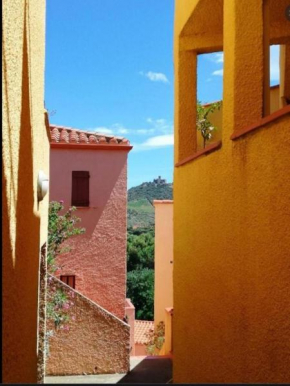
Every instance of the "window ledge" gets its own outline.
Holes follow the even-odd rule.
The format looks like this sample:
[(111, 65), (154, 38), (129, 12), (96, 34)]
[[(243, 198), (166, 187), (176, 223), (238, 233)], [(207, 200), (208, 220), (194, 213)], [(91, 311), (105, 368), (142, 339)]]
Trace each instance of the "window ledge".
[(222, 141), (218, 141), (218, 142), (213, 143), (210, 145), (203, 149), (198, 151), (194, 154), (175, 164), (175, 167), (183, 166), (183, 165), (196, 159), (204, 155), (206, 155), (214, 151), (219, 149), (222, 145)]
[(261, 119), (257, 122), (243, 129), (237, 131), (232, 134), (230, 138), (231, 140), (235, 140), (246, 134), (255, 130), (281, 117), (290, 113), (290, 105), (284, 107), (269, 115), (268, 116)]

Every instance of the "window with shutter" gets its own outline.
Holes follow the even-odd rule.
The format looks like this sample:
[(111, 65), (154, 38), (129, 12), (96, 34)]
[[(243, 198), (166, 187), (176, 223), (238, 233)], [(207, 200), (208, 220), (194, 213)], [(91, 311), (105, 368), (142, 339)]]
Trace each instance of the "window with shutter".
[(75, 289), (75, 275), (61, 275), (60, 278), (60, 280), (71, 287)]
[(72, 174), (72, 200), (71, 204), (74, 206), (84, 207), (88, 207), (89, 205), (89, 180), (90, 176), (88, 171), (73, 171)]

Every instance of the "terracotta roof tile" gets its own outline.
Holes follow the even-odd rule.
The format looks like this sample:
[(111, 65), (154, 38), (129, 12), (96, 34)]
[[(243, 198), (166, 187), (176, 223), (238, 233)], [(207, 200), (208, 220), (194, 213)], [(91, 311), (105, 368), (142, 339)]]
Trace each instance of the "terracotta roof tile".
[(67, 131), (68, 130), (62, 129), (60, 135), (60, 142), (70, 143), (69, 142), (69, 135)]
[(134, 329), (134, 337), (135, 343), (143, 344), (147, 342), (148, 341), (148, 337), (146, 335), (150, 330), (154, 330), (154, 322), (152, 321), (135, 320)]
[(130, 143), (127, 138), (121, 137), (108, 135), (100, 133), (94, 133), (68, 127), (61, 126), (52, 124), (50, 124), (50, 129), (51, 143), (70, 143), (74, 144), (78, 143), (83, 145), (84, 144), (88, 144), (88, 145), (92, 144), (109, 145), (118, 145), (122, 146), (125, 145), (129, 147)]

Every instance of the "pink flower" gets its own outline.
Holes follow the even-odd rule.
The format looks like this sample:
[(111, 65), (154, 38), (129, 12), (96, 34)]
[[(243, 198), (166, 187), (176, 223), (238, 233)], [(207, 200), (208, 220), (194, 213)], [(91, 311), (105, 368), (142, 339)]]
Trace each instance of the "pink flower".
[(69, 303), (64, 303), (63, 306), (64, 309), (68, 309), (69, 307)]
[(75, 321), (76, 320), (75, 316), (72, 316), (72, 320)]
[(61, 200), (58, 202), (62, 205), (65, 203), (63, 202), (65, 201)]
[(70, 327), (69, 329), (69, 326), (65, 326), (64, 329), (64, 330), (69, 331)]
[(74, 305), (74, 302), (71, 301), (70, 304), (73, 305)]

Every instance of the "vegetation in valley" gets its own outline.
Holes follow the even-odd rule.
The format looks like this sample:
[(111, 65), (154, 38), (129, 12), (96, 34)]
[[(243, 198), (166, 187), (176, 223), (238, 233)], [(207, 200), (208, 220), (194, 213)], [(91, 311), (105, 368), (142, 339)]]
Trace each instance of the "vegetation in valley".
[(141, 320), (153, 320), (154, 314), (154, 228), (137, 229), (136, 230), (128, 229), (127, 254), (127, 297), (131, 299), (135, 307), (135, 318)]
[(154, 234), (155, 212), (153, 204), (154, 200), (172, 199), (172, 195), (173, 189), (172, 185), (160, 177), (150, 182), (145, 182), (128, 190), (128, 226), (127, 249), (127, 297), (130, 298), (135, 307), (136, 319), (143, 320), (154, 320)]
[(154, 212), (153, 200), (161, 200), (172, 199), (173, 193), (173, 187), (172, 183), (168, 183), (164, 180), (159, 177), (151, 182), (145, 182), (138, 186), (132, 188), (128, 190), (128, 227), (137, 228), (145, 228), (154, 226), (155, 213)]

